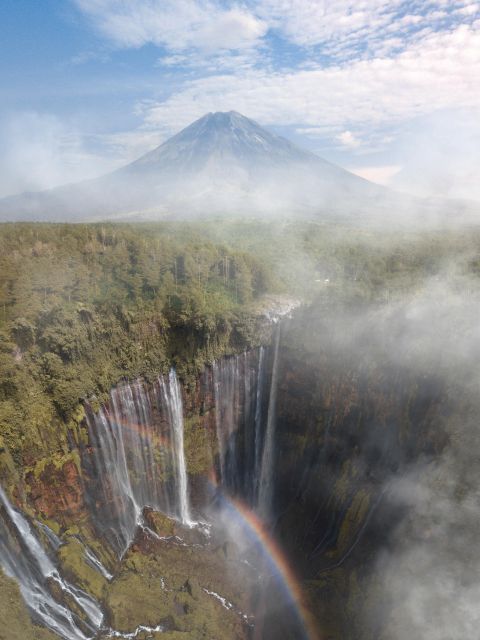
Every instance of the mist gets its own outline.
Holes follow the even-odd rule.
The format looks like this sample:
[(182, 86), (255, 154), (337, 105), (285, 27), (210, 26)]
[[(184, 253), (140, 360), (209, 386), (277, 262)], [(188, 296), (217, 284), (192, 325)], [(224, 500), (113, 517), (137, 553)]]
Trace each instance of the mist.
[(112, 156), (107, 149), (95, 149), (93, 144), (94, 135), (88, 142), (88, 134), (82, 130), (82, 124), (63, 119), (53, 114), (31, 111), (20, 111), (3, 117), (0, 122), (0, 198), (14, 195), (25, 192), (38, 192), (95, 177), (107, 172), (119, 163), (119, 159)]
[[(235, 112), (208, 114), (140, 158), (109, 173), (105, 173), (106, 168), (118, 162), (118, 156), (104, 157), (87, 152), (79, 134), (62, 126), (59, 121), (32, 114), (18, 118), (7, 128), (4, 181), (6, 190), (28, 189), (30, 193), (0, 200), (0, 215), (3, 220), (22, 220), (83, 222), (109, 219), (133, 222), (163, 220), (255, 217), (259, 219), (297, 219), (345, 223), (375, 228), (440, 228), (476, 224), (479, 207), (475, 203), (441, 197), (458, 192), (454, 189), (434, 189), (436, 198), (409, 195), (405, 189), (405, 170), (398, 191), (368, 181), (320, 158), (261, 127), (256, 123)], [(430, 151), (416, 159), (426, 161), (430, 171), (445, 186), (444, 172), (436, 174), (444, 155)], [(417, 166), (415, 177), (427, 174)], [(56, 187), (47, 191), (35, 192), (39, 187)], [(68, 186), (55, 186), (68, 181)]]
[(476, 552), (480, 527), (480, 472), (478, 468), (478, 448), (480, 444), (478, 427), (480, 379), (478, 364), (480, 352), (480, 333), (477, 320), (478, 288), (475, 283), (475, 293), (466, 289), (461, 293), (437, 286), (428, 288), (428, 298), (408, 304), (405, 317), (409, 326), (399, 342), (394, 358), (396, 362), (419, 368), (426, 375), (438, 375), (445, 386), (445, 399), (450, 403), (451, 411), (439, 425), (439, 430), (445, 429), (448, 443), (441, 455), (408, 471), (398, 480), (393, 478), (388, 488), (388, 501), (399, 509), (406, 508), (407, 516), (394, 530), (386, 548), (378, 556), (375, 575), (389, 599), (385, 637), (389, 640), (405, 640), (412, 637), (431, 639), (474, 637), (480, 619), (478, 578), (480, 567)]
[[(318, 457), (307, 451), (299, 466), (306, 469), (301, 491), (307, 504), (323, 505), (341, 481), (344, 492), (349, 485), (374, 496), (358, 533), (351, 534), (351, 543), (322, 565), (316, 550), (326, 533), (305, 539), (311, 547), (310, 566), (317, 564), (317, 579), (329, 571), (357, 572), (364, 594), (339, 598), (346, 611), (337, 613), (344, 619), (344, 637), (401, 640), (416, 638), (451, 640), (475, 636), (480, 616), (477, 551), (480, 527), (480, 472), (478, 468), (480, 375), (478, 365), (480, 354), (480, 330), (478, 326), (479, 284), (475, 277), (465, 274), (463, 258), (445, 260), (436, 276), (421, 278), (410, 293), (404, 293), (389, 301), (360, 301), (354, 297), (329, 306), (323, 293), (299, 322), (287, 330), (285, 359), (291, 357), (293, 345), (302, 340), (309, 358), (308, 371), (317, 366), (325, 379), (317, 393), (328, 396), (335, 384), (343, 389), (342, 428), (330, 426)], [(407, 435), (407, 426), (395, 425), (396, 403), (414, 431)], [(348, 480), (338, 470), (342, 460), (356, 468)], [(313, 426), (306, 426), (307, 439), (319, 438)], [(357, 424), (359, 417), (348, 418), (354, 406), (366, 425)], [(318, 405), (326, 412), (330, 402), (326, 399)], [(285, 367), (294, 372), (298, 364), (286, 362)], [(317, 530), (328, 533), (329, 522), (324, 523)]]
[(480, 636), (480, 311), (480, 3), (469, 0), (394, 1), (224, 0), (67, 0), (63, 3), (3, 2), (0, 73), (5, 73), (0, 104), (0, 640), (87, 640), (179, 637), (188, 640), (472, 640)]

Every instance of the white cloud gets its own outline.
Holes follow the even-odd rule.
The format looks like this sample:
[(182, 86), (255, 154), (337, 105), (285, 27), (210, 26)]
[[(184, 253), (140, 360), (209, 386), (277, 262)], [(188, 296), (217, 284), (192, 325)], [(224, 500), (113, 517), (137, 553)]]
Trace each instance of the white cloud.
[(219, 75), (196, 78), (164, 101), (149, 105), (144, 109), (145, 125), (171, 132), (209, 111), (235, 109), (258, 120), (264, 124), (345, 127), (368, 125), (369, 130), (443, 109), (468, 107), (475, 108), (480, 105), (480, 84), (477, 79), (480, 62), (480, 31), (473, 26), (461, 26), (450, 33), (433, 33), (394, 57), (382, 57), (325, 68), (320, 65), (304, 70), (271, 73), (262, 69), (248, 70), (232, 75)]
[(284, 37), (300, 46), (311, 47), (320, 46), (322, 53), (341, 60), (353, 57), (369, 57), (374, 56), (385, 50), (385, 39), (390, 38), (392, 43), (405, 47), (416, 41), (424, 28), (431, 30), (449, 30), (461, 24), (466, 18), (473, 19), (479, 10), (479, 4), (460, 0), (449, 1), (439, 0), (432, 0), (425, 2), (402, 0), (306, 0), (263, 0), (257, 3), (252, 1), (257, 7), (257, 13), (279, 31)]
[(170, 53), (188, 52), (190, 64), (198, 65), (199, 50), (206, 56), (215, 52), (250, 50), (253, 59), (261, 65), (267, 62), (264, 38), (269, 31), (275, 31), (288, 41), (306, 49), (317, 48), (321, 54), (339, 62), (354, 58), (368, 58), (404, 49), (430, 32), (451, 30), (463, 23), (471, 24), (480, 13), (479, 3), (460, 0), (430, 0), (426, 3), (415, 0), (291, 0), (246, 0), (242, 3), (231, 0), (71, 0), (91, 21), (99, 32), (116, 46), (123, 48), (138, 48), (150, 43), (166, 49)]
[(399, 151), (399, 157), (403, 166), (402, 171), (395, 175), (392, 182), (393, 186), (422, 195), (433, 194), (440, 197), (469, 198), (480, 200), (480, 105), (476, 111), (461, 111), (436, 114), (430, 117), (427, 122), (423, 121), (412, 127), (410, 132), (405, 136)]
[(345, 130), (336, 136), (336, 140), (342, 145), (352, 149), (356, 148), (360, 146), (361, 142), (351, 131)]
[(266, 32), (266, 24), (246, 9), (235, 6), (226, 9), (213, 0), (74, 0), (77, 7), (89, 17), (97, 29), (117, 46), (127, 48), (138, 48), (150, 43), (169, 50), (179, 52), (192, 48), (210, 52), (218, 50), (235, 50), (253, 47)]

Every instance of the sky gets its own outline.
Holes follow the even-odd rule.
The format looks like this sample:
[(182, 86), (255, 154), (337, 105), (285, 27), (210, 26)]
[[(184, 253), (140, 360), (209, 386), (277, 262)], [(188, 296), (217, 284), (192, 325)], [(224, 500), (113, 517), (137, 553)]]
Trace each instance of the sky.
[(235, 110), (319, 155), (373, 181), (413, 193), (480, 200), (480, 2), (441, 0), (183, 0), (0, 0), (0, 196), (50, 187), (100, 175), (134, 160), (206, 112)]

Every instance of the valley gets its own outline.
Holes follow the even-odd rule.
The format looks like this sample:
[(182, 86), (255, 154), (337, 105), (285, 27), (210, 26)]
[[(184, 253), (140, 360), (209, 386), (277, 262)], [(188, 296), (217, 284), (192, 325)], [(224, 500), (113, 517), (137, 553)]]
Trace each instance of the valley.
[[(475, 406), (474, 350), (467, 353), (462, 343), (471, 331), (478, 290), (474, 234), (432, 233), (392, 239), (372, 234), (352, 244), (345, 228), (290, 226), (272, 236), (260, 222), (254, 235), (250, 224), (243, 226), (221, 225), (147, 227), (28, 225), (3, 227), (4, 287), (1, 403), (2, 567), (18, 583), (6, 582), (17, 607), (1, 612), (3, 627), (16, 629), (9, 615), (31, 617), (30, 637), (219, 638), (295, 639), (391, 637), (402, 614), (403, 601), (396, 602), (379, 564), (398, 546), (398, 531), (418, 542), (415, 519), (416, 502), (397, 497), (403, 483), (428, 484), (438, 471), (437, 493), (448, 490), (448, 477), (440, 471), (454, 452), (463, 457), (463, 438)], [(285, 244), (292, 259), (303, 252), (295, 273), (283, 260)], [(450, 345), (444, 354), (436, 346), (448, 332)], [(265, 238), (265, 252), (252, 251)], [(375, 243), (383, 248), (372, 259)]]

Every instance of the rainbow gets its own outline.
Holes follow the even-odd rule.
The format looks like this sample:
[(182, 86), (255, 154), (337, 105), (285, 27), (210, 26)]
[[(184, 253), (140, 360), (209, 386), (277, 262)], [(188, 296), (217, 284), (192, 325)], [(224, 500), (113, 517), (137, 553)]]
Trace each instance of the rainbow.
[(151, 443), (151, 445), (158, 445), (163, 447), (167, 447), (171, 446), (170, 439), (167, 437), (153, 430), (151, 426), (124, 420), (114, 420), (112, 414), (109, 414), (109, 421), (112, 427), (119, 429), (125, 429), (136, 434), (144, 441)]
[[(285, 599), (295, 614), (298, 627), (303, 635), (296, 640), (322, 640), (312, 615), (305, 605), (303, 592), (299, 581), (280, 547), (268, 532), (263, 522), (245, 505), (241, 501), (225, 496), (218, 484), (215, 471), (212, 469), (209, 477), (211, 488), (222, 507), (232, 520), (253, 543), (266, 561), (266, 566), (280, 588)], [(169, 446), (170, 444), (168, 439), (142, 425), (124, 421), (111, 421), (112, 426), (123, 427), (158, 445)]]
[(226, 496), (220, 491), (216, 491), (216, 496), (220, 503), (221, 507), (232, 522), (241, 529), (244, 534), (250, 539), (266, 561), (266, 568), (270, 571), (292, 611), (295, 615), (298, 628), (302, 634), (297, 640), (321, 640), (317, 627), (312, 615), (305, 605), (303, 592), (298, 579), (279, 546), (268, 532), (263, 522), (246, 506), (239, 501)]

